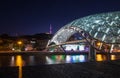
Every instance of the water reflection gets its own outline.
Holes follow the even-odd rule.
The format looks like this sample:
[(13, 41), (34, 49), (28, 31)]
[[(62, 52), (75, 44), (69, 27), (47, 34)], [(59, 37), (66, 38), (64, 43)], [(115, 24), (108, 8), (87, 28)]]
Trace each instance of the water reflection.
[(102, 61), (106, 60), (105, 56), (100, 54), (97, 54), (96, 57), (96, 61)]
[(15, 57), (13, 55), (11, 58), (10, 66), (15, 66)]
[(66, 58), (66, 62), (69, 63), (84, 62), (88, 60), (89, 59), (84, 58), (87, 56), (83, 55), (74, 55), (70, 56), (72, 55), (67, 55)]
[[(89, 55), (53, 55), (51, 56), (46, 56), (46, 64), (52, 64), (65, 63), (74, 63), (81, 62), (85, 62), (89, 61), (88, 56)], [(97, 54), (96, 57), (96, 61), (100, 61), (113, 60), (120, 59), (120, 55), (119, 57), (115, 57), (118, 55), (107, 55), (101, 54)]]
[[(36, 55), (28, 56), (30, 55), (25, 55), (21, 56), (23, 55), (11, 56), (0, 56), (0, 67), (5, 66), (18, 66), (19, 68), (19, 78), (22, 78), (22, 67), (25, 66), (30, 66), (42, 64), (52, 64), (67, 63), (73, 63), (84, 62), (89, 61), (88, 56), (89, 55), (85, 54), (83, 55), (47, 55), (49, 56), (41, 55)], [(116, 55), (110, 54), (112, 55), (108, 54), (97, 54), (96, 57), (96, 61), (100, 61), (113, 60), (120, 59), (120, 55)]]
[(115, 55), (111, 55), (111, 60), (116, 60), (116, 56)]
[(34, 56), (29, 56), (29, 62), (30, 60), (29, 65), (34, 65), (35, 63), (35, 61)]
[[(26, 66), (30, 66), (44, 64), (52, 64), (67, 63), (71, 63), (84, 62), (89, 61), (88, 56), (89, 55), (85, 54), (83, 55), (47, 55), (49, 56), (41, 55), (34, 55), (28, 56), (30, 55), (24, 55), (10, 56), (0, 56), (0, 66), (20, 66), (18, 67)], [(115, 55), (111, 54), (113, 55), (108, 54), (110, 55), (104, 54), (97, 54), (96, 57), (96, 61), (100, 61), (113, 60), (120, 59), (120, 55)]]
[[(28, 55), (24, 55), (10, 56), (0, 56), (0, 67), (5, 66), (18, 66), (19, 68), (19, 78), (22, 78), (22, 67), (25, 66), (30, 66), (42, 64), (52, 64), (67, 63), (72, 63), (85, 62), (90, 60), (88, 60), (88, 56), (87, 54), (81, 55), (46, 55), (48, 56), (44, 55), (36, 55), (38, 54), (30, 56)], [(117, 55), (113, 55), (107, 54), (109, 55), (105, 54), (97, 54), (96, 57), (96, 61), (99, 61), (112, 60), (120, 59), (120, 55), (119, 54)]]
[(22, 69), (23, 63), (22, 56), (18, 55), (17, 57), (16, 55), (16, 66), (19, 66), (19, 78), (22, 78)]
[(51, 56), (46, 56), (46, 64), (56, 64), (61, 63), (65, 63), (65, 55), (53, 55)]
[(86, 55), (54, 55), (52, 56), (46, 56), (46, 63), (48, 64), (52, 64), (65, 63), (71, 63), (84, 62), (88, 60), (86, 57)]

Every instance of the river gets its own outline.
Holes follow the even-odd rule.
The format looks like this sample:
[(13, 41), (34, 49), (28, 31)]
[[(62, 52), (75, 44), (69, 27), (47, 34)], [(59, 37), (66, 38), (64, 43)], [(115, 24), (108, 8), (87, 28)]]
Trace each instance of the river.
[[(31, 66), (45, 64), (53, 64), (68, 63), (74, 63), (85, 62), (89, 61), (89, 59), (88, 54), (80, 54), (74, 55), (76, 54), (72, 55), (59, 55), (61, 54), (57, 55), (56, 54), (54, 55), (43, 55), (39, 54), (33, 55), (28, 55), (26, 54), (22, 55), (16, 54), (18, 55), (9, 55), (11, 56), (6, 55), (8, 56), (4, 55), (2, 56), (1, 54), (0, 59), (0, 67), (5, 66), (20, 66), (18, 65), (25, 66)], [(96, 61), (102, 61), (111, 60), (115, 60), (120, 59), (120, 55), (118, 54), (109, 54), (111, 55), (103, 54), (96, 54)]]

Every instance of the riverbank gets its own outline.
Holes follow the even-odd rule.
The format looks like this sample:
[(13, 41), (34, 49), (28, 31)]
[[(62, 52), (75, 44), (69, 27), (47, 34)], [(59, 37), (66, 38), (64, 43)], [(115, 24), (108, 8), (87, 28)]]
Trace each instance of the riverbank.
[(31, 66), (27, 66), (23, 67), (23, 78), (120, 78), (120, 62), (118, 59), (117, 61), (113, 61), (97, 62), (88, 62), (82, 63), (66, 64), (58, 64), (56, 65), (57, 64), (47, 65)]

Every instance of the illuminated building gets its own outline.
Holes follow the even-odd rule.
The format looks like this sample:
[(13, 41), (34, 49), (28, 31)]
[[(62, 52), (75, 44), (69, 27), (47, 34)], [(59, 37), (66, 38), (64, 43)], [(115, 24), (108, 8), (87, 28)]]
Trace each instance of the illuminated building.
[(48, 39), (49, 41), (52, 37), (52, 34), (46, 33), (39, 33), (41, 34), (29, 35), (15, 36), (9, 36), (5, 34), (6, 35), (2, 34), (4, 35), (0, 35), (0, 51), (29, 51), (40, 50), (38, 51), (43, 50), (45, 49), (48, 42)]

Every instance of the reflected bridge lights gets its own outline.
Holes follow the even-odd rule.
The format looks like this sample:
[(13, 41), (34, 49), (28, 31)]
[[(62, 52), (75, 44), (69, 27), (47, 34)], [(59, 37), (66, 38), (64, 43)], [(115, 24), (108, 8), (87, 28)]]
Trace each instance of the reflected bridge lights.
[(66, 58), (66, 62), (69, 63), (70, 63), (83, 62), (85, 62), (86, 61), (85, 56), (86, 55), (67, 55)]
[(53, 64), (66, 63), (72, 63), (85, 62), (87, 61), (87, 59), (85, 55), (55, 55), (51, 56), (46, 56), (46, 64)]

